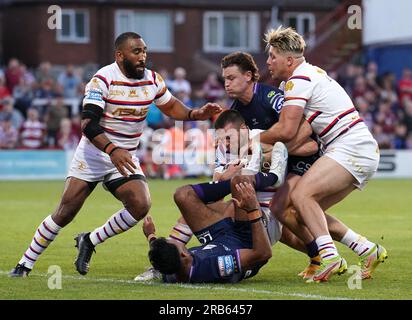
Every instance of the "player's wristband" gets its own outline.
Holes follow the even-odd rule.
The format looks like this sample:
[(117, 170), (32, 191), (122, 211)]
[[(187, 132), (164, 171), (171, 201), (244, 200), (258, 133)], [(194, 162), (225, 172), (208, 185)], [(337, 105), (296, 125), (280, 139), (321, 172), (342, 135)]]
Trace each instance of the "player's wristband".
[(115, 147), (108, 153), (110, 157), (114, 151), (118, 149), (120, 149), (120, 147), (116, 147), (118, 146)]
[(110, 155), (115, 148), (119, 148), (116, 145), (111, 142), (107, 144), (105, 145), (107, 146), (105, 146), (103, 151), (109, 155)]
[(187, 117), (188, 115), (188, 120), (193, 120), (191, 117), (191, 112), (192, 114), (193, 110), (192, 108), (188, 113)]
[(156, 235), (153, 233), (151, 234), (149, 234), (147, 238), (147, 239), (149, 243), (150, 244), (153, 240), (157, 239)]
[(262, 220), (262, 217), (252, 220), (249, 220), (250, 223), (254, 223), (258, 222)]
[(260, 219), (262, 216), (260, 210), (256, 209), (247, 213), (249, 214), (247, 215), (250, 222), (255, 221), (253, 220)]

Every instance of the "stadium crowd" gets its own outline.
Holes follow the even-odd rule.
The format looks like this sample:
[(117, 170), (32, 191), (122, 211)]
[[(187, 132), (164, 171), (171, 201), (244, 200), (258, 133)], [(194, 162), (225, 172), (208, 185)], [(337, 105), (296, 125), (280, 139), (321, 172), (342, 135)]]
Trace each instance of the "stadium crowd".
[[(35, 70), (28, 69), (23, 62), (14, 58), (9, 61), (7, 66), (0, 67), (0, 149), (54, 149), (73, 150), (81, 138), (80, 118), (79, 113), (86, 83), (97, 70), (97, 66), (78, 66), (68, 65), (64, 67), (53, 66), (48, 62), (43, 62)], [(336, 79), (350, 95), (361, 116), (365, 121), (382, 149), (412, 149), (412, 69), (404, 68), (401, 79), (397, 81), (395, 75), (390, 72), (381, 73), (375, 63), (371, 62), (367, 66), (349, 64), (340, 72), (329, 72), (330, 76)], [(168, 178), (205, 175), (211, 174), (212, 170), (211, 166), (181, 165), (170, 164), (160, 165), (153, 162), (153, 152), (161, 147), (162, 152), (168, 156), (181, 152), (195, 145), (199, 151), (199, 144), (204, 152), (192, 155), (204, 157), (207, 152), (213, 149), (213, 140), (206, 131), (211, 127), (211, 122), (186, 122), (181, 126), (175, 126), (174, 122), (162, 114), (156, 106), (152, 104), (146, 119), (148, 124), (142, 139), (138, 152), (145, 173), (150, 177)], [(224, 87), (217, 73), (211, 72), (199, 88), (194, 89), (187, 79), (186, 70), (178, 66), (171, 75), (164, 69), (159, 71), (171, 92), (188, 106), (195, 108), (207, 102), (217, 102), (224, 108), (229, 108), (232, 102), (226, 97)]]

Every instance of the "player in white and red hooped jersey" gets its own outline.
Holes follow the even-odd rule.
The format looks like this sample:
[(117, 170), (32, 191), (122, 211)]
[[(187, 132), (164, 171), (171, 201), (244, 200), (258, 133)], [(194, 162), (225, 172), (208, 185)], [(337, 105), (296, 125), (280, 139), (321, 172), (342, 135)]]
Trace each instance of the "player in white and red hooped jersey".
[[(286, 142), (295, 137), (303, 114), (319, 137), (324, 153), (311, 167), (299, 181), (291, 194), (292, 202), (316, 240), (322, 264), (313, 277), (313, 281), (327, 281), (330, 276), (341, 271), (345, 262), (340, 256), (329, 233), (324, 211), (344, 198), (356, 188), (362, 189), (377, 169), (379, 161), (379, 152), (377, 143), (360, 117), (347, 94), (340, 85), (319, 68), (311, 65), (305, 61), (304, 54), (305, 43), (301, 35), (292, 29), (280, 27), (276, 30), (272, 29), (266, 35), (266, 39), (269, 56), (267, 62), (272, 78), (284, 82), (285, 100), (280, 117), (279, 122), (261, 135), (261, 141), (265, 143)], [(369, 277), (379, 263), (387, 257), (386, 250), (380, 246), (367, 241), (363, 241), (358, 245), (365, 249), (360, 253), (363, 279)], [(347, 241), (358, 242), (358, 235), (353, 233), (344, 236)]]
[(171, 95), (161, 77), (153, 71), (146, 69), (147, 47), (141, 36), (131, 31), (120, 35), (115, 42), (115, 62), (99, 70), (87, 85), (83, 102), (82, 123), (83, 136), (75, 152), (69, 172), (62, 198), (56, 211), (42, 222), (38, 228), (30, 245), (15, 268), (9, 274), (14, 277), (27, 276), (40, 255), (56, 237), (60, 229), (72, 221), (98, 182), (103, 182), (105, 187), (123, 204), (123, 208), (111, 216), (105, 224), (91, 232), (79, 234), (75, 239), (78, 255), (75, 263), (78, 273), (85, 275), (89, 269), (89, 263), (95, 246), (111, 237), (128, 230), (138, 223), (148, 212), (151, 204), (149, 190), (135, 153), (150, 104), (154, 102), (161, 111), (168, 116), (177, 120), (206, 120), (222, 110), (217, 104), (209, 103), (199, 109), (189, 109), (180, 101)]

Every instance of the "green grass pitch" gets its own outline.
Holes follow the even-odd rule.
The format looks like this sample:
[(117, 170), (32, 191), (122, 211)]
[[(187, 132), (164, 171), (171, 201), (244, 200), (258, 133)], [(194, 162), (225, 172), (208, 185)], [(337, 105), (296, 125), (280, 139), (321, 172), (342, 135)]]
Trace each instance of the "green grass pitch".
[[(351, 274), (333, 277), (330, 282), (319, 284), (306, 284), (296, 275), (306, 266), (307, 257), (279, 243), (273, 247), (273, 257), (257, 276), (235, 285), (167, 285), (156, 282), (143, 284), (133, 282), (133, 278), (148, 267), (147, 251), (148, 247), (140, 224), (130, 231), (109, 240), (97, 248), (97, 253), (92, 257), (90, 273), (84, 277), (76, 273), (73, 263), (76, 255), (73, 237), (81, 231), (90, 231), (104, 223), (109, 216), (120, 208), (120, 204), (109, 193), (98, 187), (88, 200), (75, 220), (62, 231), (54, 242), (41, 257), (28, 278), (13, 279), (7, 277), (7, 273), (17, 262), (28, 245), (39, 222), (56, 208), (63, 188), (63, 181), (0, 182), (0, 299), (283, 299), (412, 299), (411, 283), (412, 229), (411, 200), (412, 180), (372, 180), (364, 192), (355, 192), (341, 203), (332, 208), (330, 212), (341, 219), (354, 230), (385, 246), (390, 257), (377, 270), (373, 279), (363, 281), (361, 289), (348, 289)], [(151, 180), (149, 184), (153, 203), (151, 212), (157, 226), (157, 235), (167, 235), (178, 216), (178, 211), (173, 202), (172, 195), (177, 186), (195, 182), (191, 180), (167, 181)], [(57, 264), (62, 270), (62, 288), (51, 290), (48, 285), (49, 280), (48, 267)], [(357, 257), (349, 249), (338, 244), (338, 248), (351, 266), (357, 264)], [(197, 244), (195, 238), (190, 244)]]

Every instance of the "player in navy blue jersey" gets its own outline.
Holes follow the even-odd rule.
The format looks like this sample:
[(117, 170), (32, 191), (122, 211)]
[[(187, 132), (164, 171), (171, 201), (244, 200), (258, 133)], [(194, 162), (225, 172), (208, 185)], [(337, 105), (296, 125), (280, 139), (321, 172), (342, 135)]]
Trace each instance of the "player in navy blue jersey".
[[(271, 217), (264, 216), (264, 222), (255, 190), (261, 182), (257, 181), (272, 175), (282, 181), (284, 179), (287, 157), (286, 147), (282, 144), (275, 144), (272, 153), (272, 165), (266, 177), (255, 178), (238, 176), (231, 181), (232, 193), (234, 202), (218, 202), (211, 206), (206, 204), (213, 200), (214, 194), (223, 191), (214, 183), (210, 184), (206, 183), (184, 186), (177, 189), (174, 198), (184, 218), (202, 245), (188, 249), (184, 244), (176, 242), (172, 239), (156, 238), (154, 224), (150, 217), (145, 220), (143, 226), (144, 233), (150, 243), (149, 259), (154, 268), (163, 274), (163, 281), (168, 282), (215, 283), (234, 283), (255, 275), (271, 256), (271, 243), (269, 238), (280, 237), (281, 228), (269, 228), (268, 224), (272, 225)], [(276, 178), (270, 183), (276, 183)]]

